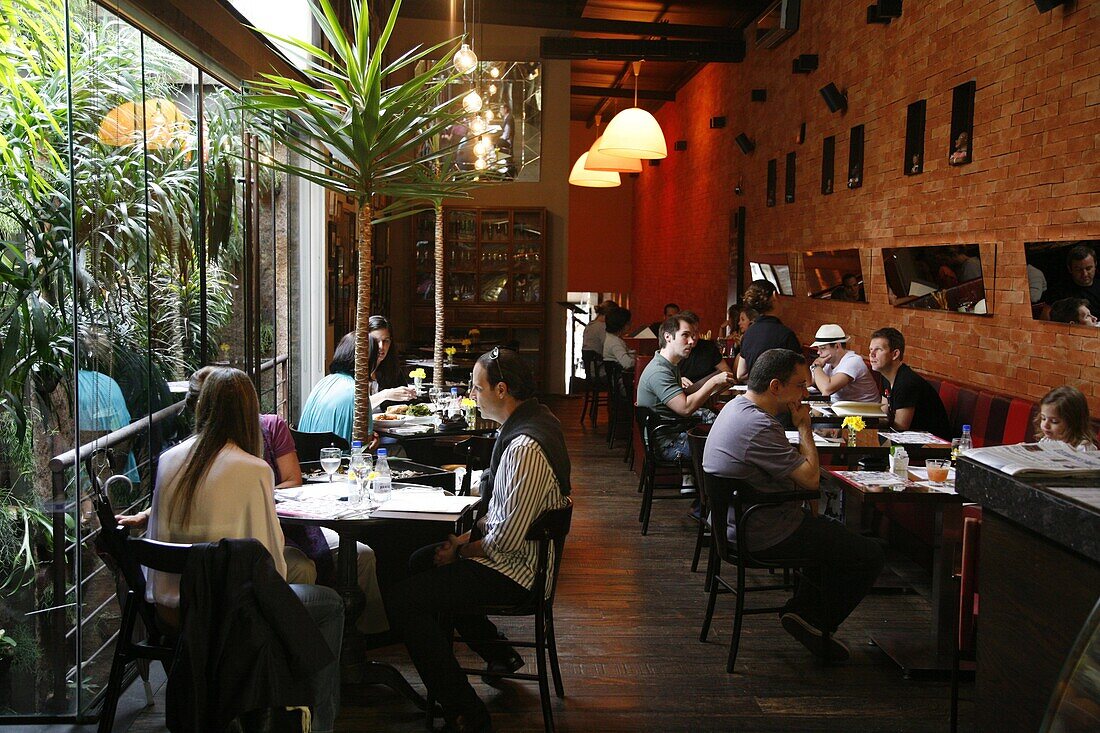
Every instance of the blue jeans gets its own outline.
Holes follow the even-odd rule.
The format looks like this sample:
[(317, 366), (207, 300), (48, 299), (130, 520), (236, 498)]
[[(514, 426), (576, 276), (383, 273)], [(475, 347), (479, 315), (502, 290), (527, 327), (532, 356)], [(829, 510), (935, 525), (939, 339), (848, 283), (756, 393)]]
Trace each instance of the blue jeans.
[(312, 733), (331, 733), (340, 707), (340, 658), (344, 628), (344, 602), (335, 590), (324, 586), (300, 584), (291, 584), (291, 588), (298, 597), (315, 623), (336, 660), (319, 672), (312, 680), (314, 703), (312, 714)]
[[(690, 458), (691, 452), (686, 432), (662, 434), (659, 427), (654, 434), (655, 451), (662, 460), (673, 461)], [(714, 412), (706, 408), (700, 408), (693, 413), (693, 417), (703, 424), (710, 424), (714, 422), (717, 416)]]

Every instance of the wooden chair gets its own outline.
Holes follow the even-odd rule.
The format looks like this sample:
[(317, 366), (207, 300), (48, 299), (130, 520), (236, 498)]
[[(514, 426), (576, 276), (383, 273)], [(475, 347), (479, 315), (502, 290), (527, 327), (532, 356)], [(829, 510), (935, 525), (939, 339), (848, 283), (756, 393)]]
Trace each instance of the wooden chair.
[(316, 433), (298, 431), (291, 428), (290, 432), (294, 442), (300, 463), (320, 461), (320, 449), (327, 447), (335, 447), (345, 451), (350, 451), (350, 446), (347, 440), (332, 432)]
[(624, 368), (617, 361), (609, 360), (603, 362), (603, 369), (607, 376), (608, 390), (608, 413), (609, 417), (607, 439), (608, 448), (613, 450), (616, 439), (620, 434), (625, 425), (628, 440), (628, 450), (632, 450), (632, 443), (629, 439), (633, 421), (632, 415), (633, 401), (631, 390), (627, 388)]
[[(638, 489), (643, 496), (638, 520), (642, 523), (642, 534), (647, 535), (651, 515), (654, 493), (658, 479), (671, 477), (675, 479), (674, 487), (678, 493), (682, 485), (683, 466), (680, 460), (667, 460), (659, 456), (656, 451), (656, 441), (658, 430), (663, 429), (670, 431), (685, 432), (697, 422), (692, 418), (673, 420), (663, 418), (650, 408), (642, 406), (635, 406), (635, 416), (641, 436), (644, 454)], [(661, 497), (664, 498), (680, 498), (679, 492), (675, 497)], [(662, 488), (674, 488), (670, 485)]]
[[(820, 497), (818, 491), (758, 492), (745, 482), (704, 472), (704, 489), (710, 511), (712, 547), (715, 559), (700, 641), (705, 643), (708, 636), (718, 592), (734, 593), (736, 602), (733, 631), (731, 636), (726, 669), (727, 673), (733, 672), (738, 651), (743, 617), (749, 615), (781, 612), (782, 606), (745, 608), (745, 597), (748, 593), (775, 590), (793, 590), (794, 585), (786, 581), (765, 585), (747, 586), (746, 581), (746, 569), (778, 569), (794, 571), (801, 582), (811, 582), (800, 570), (825, 567), (821, 558), (787, 558), (779, 560), (759, 558), (747, 549), (747, 519), (763, 507), (794, 501), (814, 500)], [(736, 568), (736, 579), (733, 585), (720, 575), (722, 561)], [(732, 506), (735, 519), (736, 542), (732, 544), (728, 541), (729, 511)], [(823, 629), (824, 645), (828, 649), (829, 631)], [(827, 578), (820, 585), (827, 588)]]
[(582, 426), (587, 415), (593, 428), (597, 426), (598, 412), (599, 404), (608, 404), (607, 385), (607, 380), (602, 368), (602, 356), (593, 351), (582, 351), (582, 361), (586, 379), (586, 386), (580, 419)]
[(961, 543), (961, 559), (959, 575), (959, 607), (957, 633), (952, 662), (950, 702), (950, 731), (954, 733), (958, 730), (958, 711), (960, 664), (963, 659), (974, 661), (976, 654), (976, 640), (979, 605), (978, 571), (979, 565), (979, 547), (982, 516), (982, 507), (974, 505), (963, 507), (964, 522)]
[(691, 450), (693, 475), (699, 491), (699, 496), (701, 504), (697, 533), (691, 568), (691, 572), (697, 572), (700, 559), (704, 547), (708, 547), (708, 560), (706, 574), (705, 588), (709, 591), (711, 582), (711, 574), (713, 570), (713, 553), (709, 552), (711, 527), (706, 492), (702, 488), (704, 483), (703, 454), (707, 438), (711, 428), (711, 424), (700, 424), (688, 431), (688, 439)]
[(472, 436), (456, 445), (457, 449), (466, 455), (465, 472), (459, 494), (465, 496), (471, 495), (472, 487), (472, 471), (477, 470), (483, 470), (489, 467), (493, 451), (496, 441), (496, 437)]
[[(529, 600), (517, 606), (485, 606), (484, 611), (487, 615), (520, 617), (534, 616), (534, 641), (498, 640), (481, 641), (480, 644), (505, 644), (515, 647), (536, 649), (537, 674), (514, 672), (490, 672), (484, 669), (462, 668), (466, 675), (534, 681), (538, 681), (545, 731), (552, 732), (554, 727), (549, 688), (549, 677), (552, 676), (557, 697), (564, 698), (564, 689), (558, 658), (553, 613), (553, 606), (566, 538), (570, 529), (573, 506), (572, 500), (567, 498), (565, 507), (546, 511), (533, 521), (524, 539), (538, 543), (536, 573)], [(434, 701), (428, 700), (428, 727), (432, 726), (435, 708)], [(553, 559), (552, 572), (550, 568), (551, 555)]]

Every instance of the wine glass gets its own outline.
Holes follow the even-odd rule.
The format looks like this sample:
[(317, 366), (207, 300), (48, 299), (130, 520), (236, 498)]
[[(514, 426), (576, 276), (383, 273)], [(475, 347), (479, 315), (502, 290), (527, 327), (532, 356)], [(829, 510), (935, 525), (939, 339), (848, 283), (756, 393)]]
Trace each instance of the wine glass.
[(320, 449), (320, 462), (322, 468), (328, 476), (330, 484), (333, 480), (333, 474), (339, 469), (342, 460), (340, 448), (328, 447)]

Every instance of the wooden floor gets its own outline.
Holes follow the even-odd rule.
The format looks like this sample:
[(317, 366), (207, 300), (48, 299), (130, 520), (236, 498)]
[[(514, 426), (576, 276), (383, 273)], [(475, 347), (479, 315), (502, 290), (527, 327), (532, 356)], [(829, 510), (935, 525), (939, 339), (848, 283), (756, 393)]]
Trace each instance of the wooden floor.
[[(931, 615), (928, 602), (921, 594), (868, 596), (837, 634), (852, 648), (852, 659), (844, 666), (825, 669), (781, 628), (772, 614), (746, 618), (736, 674), (726, 675), (724, 665), (732, 622), (732, 599), (720, 597), (709, 644), (697, 641), (705, 604), (702, 574), (689, 573), (695, 526), (687, 515), (688, 501), (679, 499), (656, 502), (649, 536), (640, 536), (636, 479), (621, 461), (622, 451), (607, 451), (602, 426), (598, 433), (578, 427), (580, 401), (562, 399), (551, 402), (565, 427), (573, 466), (575, 511), (556, 600), (557, 632), (567, 698), (555, 701), (555, 721), (559, 731), (883, 731), (947, 731), (949, 686), (947, 678), (905, 680), (897, 668), (866, 640), (873, 629), (914, 629), (927, 627)], [(425, 731), (423, 716), (409, 703), (384, 688), (345, 686), (338, 731)], [(536, 683), (504, 683), (497, 689), (475, 681), (475, 688), (491, 710), (498, 731), (535, 731), (543, 729)], [(419, 680), (400, 645), (372, 652), (373, 658), (394, 663), (419, 688)], [(131, 731), (163, 731), (163, 689), (156, 708), (143, 713)], [(973, 684), (963, 684), (962, 721), (970, 721)], [(500, 626), (508, 633), (523, 622)]]

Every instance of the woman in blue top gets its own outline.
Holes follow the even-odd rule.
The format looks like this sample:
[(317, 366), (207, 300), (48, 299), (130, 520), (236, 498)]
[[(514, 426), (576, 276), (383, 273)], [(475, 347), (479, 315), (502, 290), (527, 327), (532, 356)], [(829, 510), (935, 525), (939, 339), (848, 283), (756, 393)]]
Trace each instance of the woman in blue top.
[[(355, 332), (349, 332), (341, 339), (334, 352), (328, 375), (315, 385), (302, 408), (297, 430), (304, 432), (332, 432), (351, 442), (354, 417), (355, 367)], [(377, 352), (377, 343), (372, 337), (371, 342), (372, 358)], [(373, 419), (368, 424), (368, 434), (373, 431)]]

